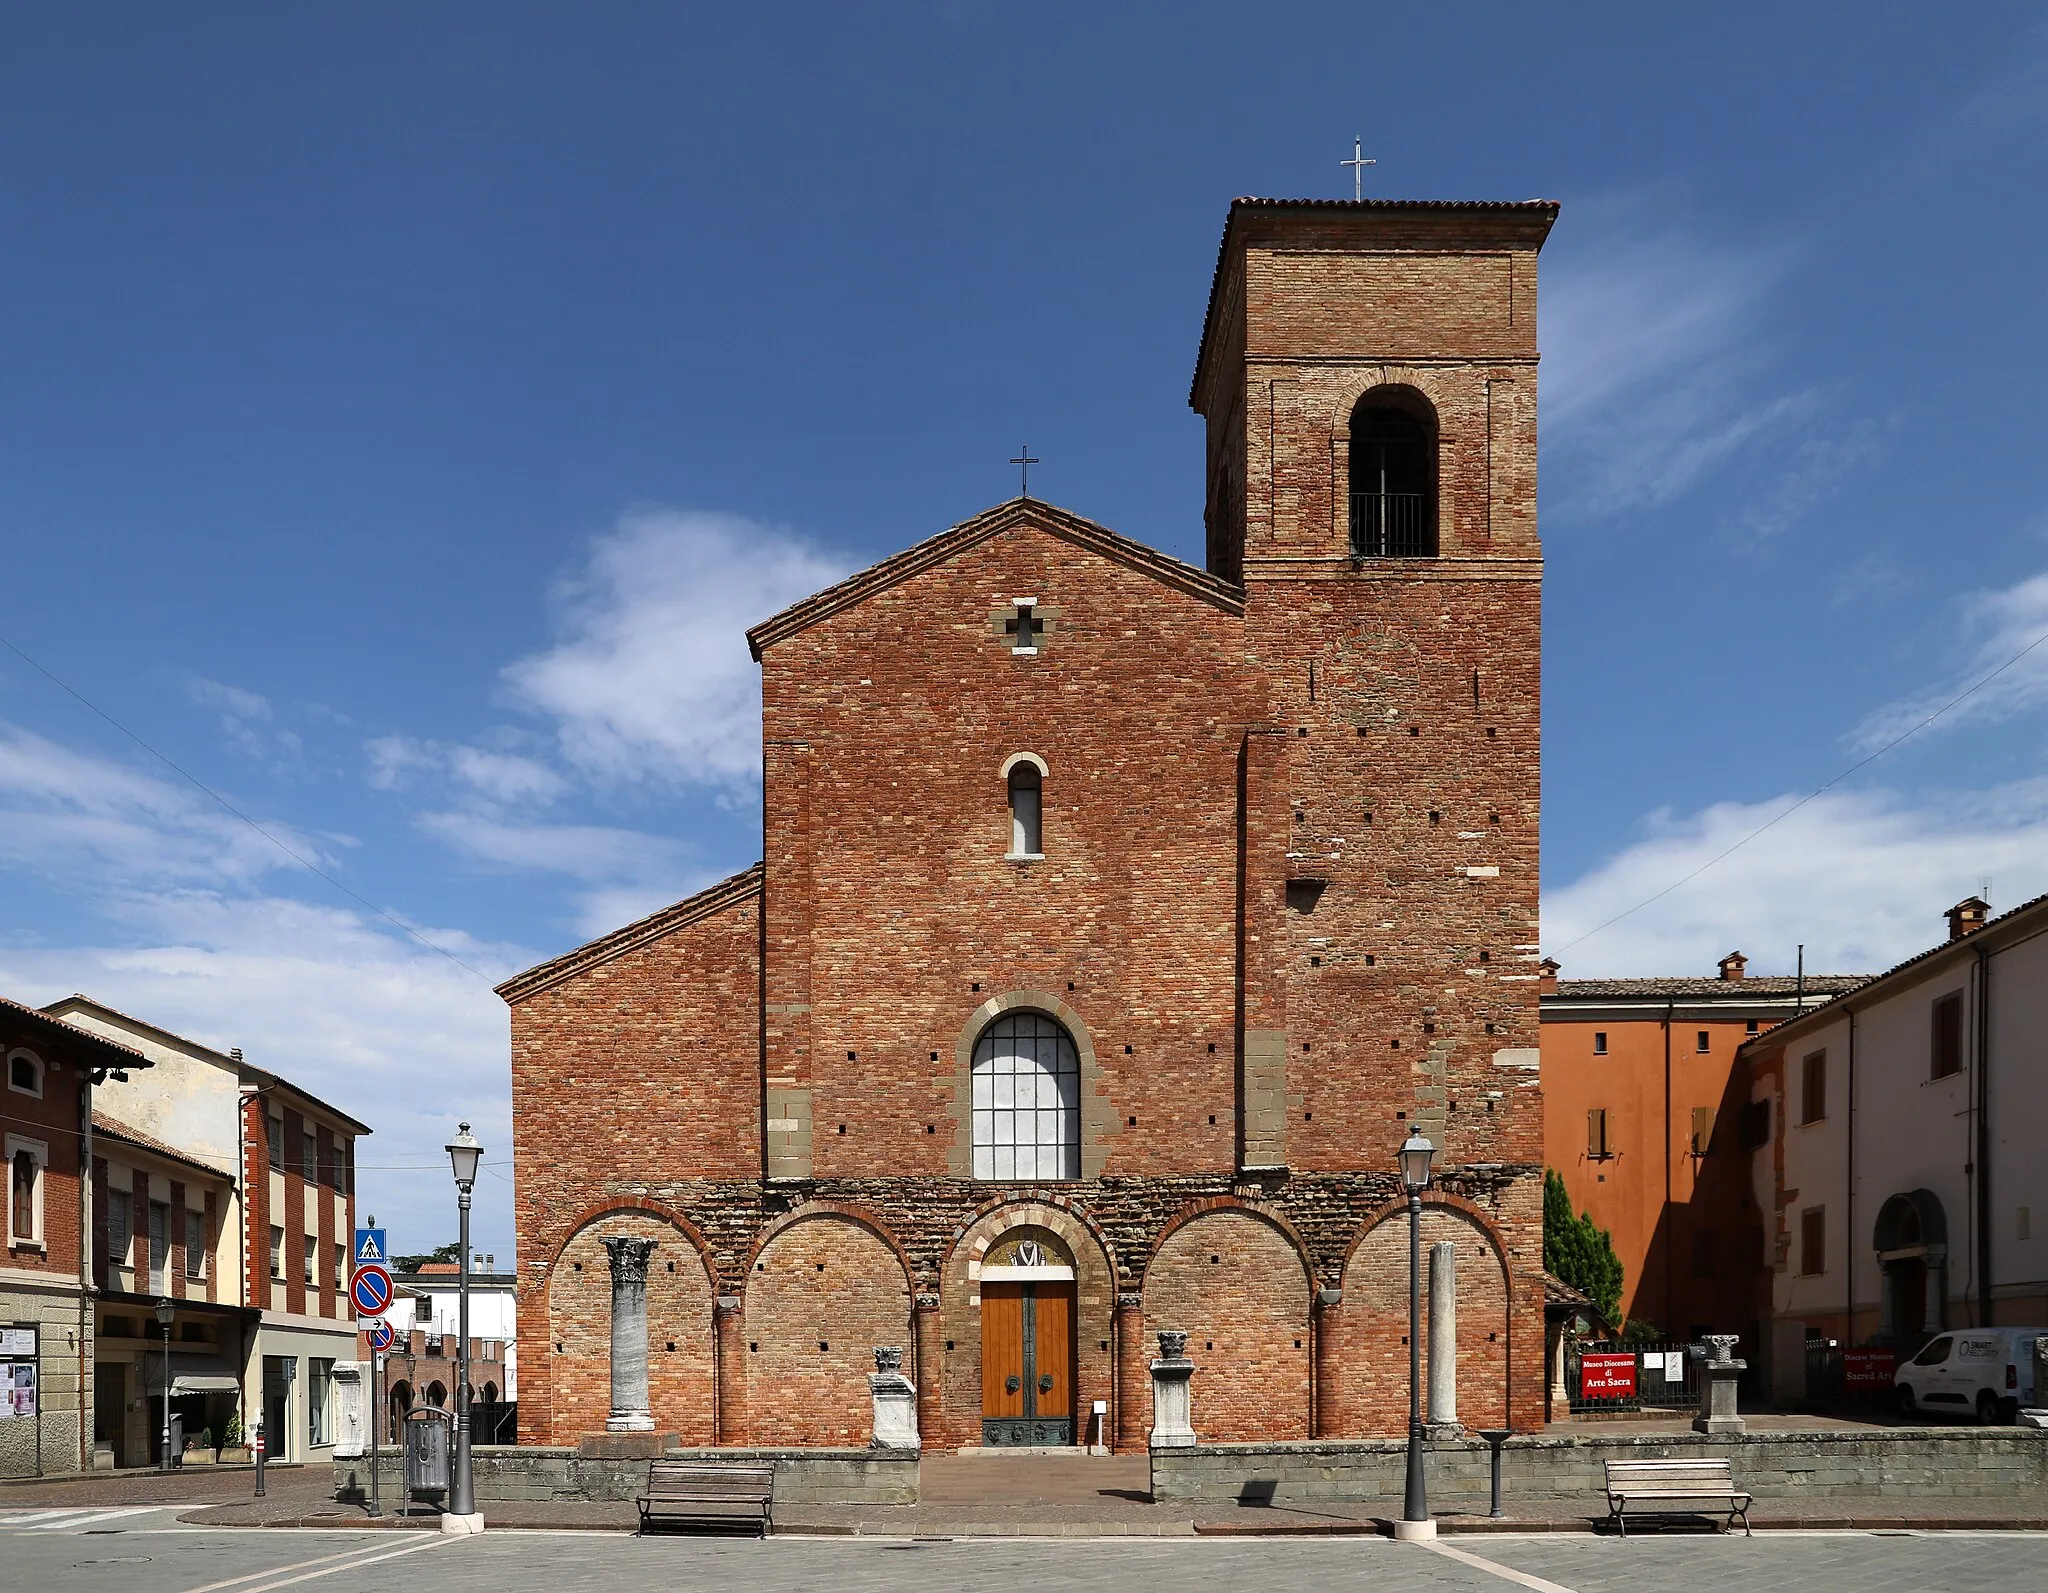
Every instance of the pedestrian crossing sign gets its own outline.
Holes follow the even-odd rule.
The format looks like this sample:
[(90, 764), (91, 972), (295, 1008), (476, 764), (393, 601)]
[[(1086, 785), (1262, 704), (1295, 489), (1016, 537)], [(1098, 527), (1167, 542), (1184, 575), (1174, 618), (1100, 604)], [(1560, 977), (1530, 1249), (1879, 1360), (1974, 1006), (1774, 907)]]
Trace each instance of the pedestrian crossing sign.
[(386, 1242), (386, 1230), (380, 1227), (357, 1228), (354, 1233), (354, 1264), (358, 1267), (368, 1263), (383, 1264), (388, 1260)]

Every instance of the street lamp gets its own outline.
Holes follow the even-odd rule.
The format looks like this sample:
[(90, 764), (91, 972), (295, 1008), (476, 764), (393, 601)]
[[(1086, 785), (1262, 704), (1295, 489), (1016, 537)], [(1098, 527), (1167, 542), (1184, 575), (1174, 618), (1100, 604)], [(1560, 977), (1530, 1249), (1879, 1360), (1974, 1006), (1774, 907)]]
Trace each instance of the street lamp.
[(473, 1189), (483, 1150), (470, 1133), (470, 1124), (461, 1122), (458, 1136), (446, 1146), (459, 1196), (459, 1236), (458, 1353), (453, 1475), (451, 1479), (450, 1515), (466, 1519), (476, 1515), (471, 1464), (470, 1407), (470, 1217)]
[(1437, 1534), (1428, 1510), (1422, 1453), (1420, 1330), (1421, 1194), (1429, 1186), (1434, 1145), (1413, 1125), (1398, 1154), (1402, 1182), (1408, 1196), (1410, 1220), (1410, 1300), (1409, 1305), (1410, 1401), (1404, 1512), (1403, 1520), (1395, 1524), (1395, 1536), (1401, 1539), (1429, 1539)]
[(161, 1297), (155, 1307), (155, 1316), (163, 1331), (164, 1364), (163, 1423), (160, 1452), (160, 1470), (169, 1470), (171, 1463), (171, 1328), (176, 1308), (172, 1297)]

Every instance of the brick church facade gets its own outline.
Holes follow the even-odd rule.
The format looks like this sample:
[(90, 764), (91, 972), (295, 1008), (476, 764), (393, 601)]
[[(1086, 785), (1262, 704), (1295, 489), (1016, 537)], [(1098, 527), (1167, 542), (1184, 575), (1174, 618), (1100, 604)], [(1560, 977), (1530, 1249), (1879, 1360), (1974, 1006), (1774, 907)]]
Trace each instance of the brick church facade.
[(1086, 1442), (1095, 1401), (1116, 1448), (1144, 1447), (1157, 1331), (1186, 1330), (1203, 1441), (1395, 1435), (1407, 1414), (1407, 1220), (1393, 1153), (1413, 1125), (1440, 1146), (1423, 1235), (1458, 1245), (1459, 1414), (1468, 1427), (1540, 1425), (1544, 1387), (1537, 989), (1540, 559), (1536, 519), (1536, 264), (1554, 204), (1237, 201), (1226, 224), (1190, 401), (1208, 423), (1207, 569), (1196, 569), (1031, 497), (999, 505), (766, 620), (748, 634), (763, 688), (763, 862), (717, 886), (506, 982), (513, 1029), (522, 1441), (564, 1443), (604, 1429), (609, 1393), (609, 1235), (657, 1239), (647, 1287), (654, 1424), (692, 1444), (866, 1444), (872, 1348), (902, 1344), (927, 1446)]

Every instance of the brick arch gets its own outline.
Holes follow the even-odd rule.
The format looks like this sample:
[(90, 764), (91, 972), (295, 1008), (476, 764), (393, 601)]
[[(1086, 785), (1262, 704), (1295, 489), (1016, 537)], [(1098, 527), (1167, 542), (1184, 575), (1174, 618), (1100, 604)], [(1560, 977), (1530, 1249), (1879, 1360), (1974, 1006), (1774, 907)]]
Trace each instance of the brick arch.
[[(1188, 1332), (1187, 1354), (1197, 1362), (1193, 1424), (1202, 1442), (1285, 1441), (1311, 1436), (1311, 1270), (1298, 1234), (1275, 1214), (1233, 1197), (1218, 1197), (1185, 1207), (1160, 1235), (1144, 1270), (1142, 1302), (1147, 1341), (1164, 1328)], [(1292, 1268), (1300, 1281), (1296, 1292), (1275, 1285)]]
[(748, 1441), (758, 1445), (793, 1444), (864, 1448), (872, 1437), (872, 1406), (868, 1381), (875, 1347), (913, 1344), (911, 1275), (900, 1246), (872, 1216), (856, 1207), (821, 1201), (808, 1203), (768, 1226), (753, 1254), (742, 1300), (741, 1342)]
[(581, 1209), (558, 1229), (562, 1235), (549, 1260), (539, 1270), (545, 1273), (551, 1270), (555, 1260), (577, 1234), (590, 1223), (614, 1212), (631, 1211), (643, 1212), (675, 1228), (694, 1246), (707, 1272), (716, 1281), (718, 1269), (712, 1250), (700, 1230), (681, 1212), (661, 1202), (639, 1195), (620, 1195), (592, 1202)]
[(1269, 1224), (1286, 1237), (1303, 1269), (1305, 1289), (1313, 1287), (1314, 1270), (1309, 1247), (1301, 1234), (1283, 1214), (1237, 1196), (1219, 1195), (1188, 1202), (1178, 1209), (1159, 1232), (1138, 1278), (1141, 1288), (1160, 1249), (1177, 1231), (1203, 1216), (1222, 1211), (1241, 1211)]
[(836, 1216), (853, 1222), (869, 1230), (889, 1248), (903, 1270), (906, 1288), (914, 1284), (915, 1274), (907, 1252), (881, 1217), (856, 1203), (825, 1199), (807, 1201), (773, 1219), (760, 1230), (743, 1264), (744, 1268), (739, 1281), (742, 1296), (755, 1272), (759, 1259), (773, 1240), (797, 1223), (819, 1216)]
[(716, 1364), (712, 1321), (717, 1277), (701, 1235), (676, 1212), (636, 1196), (600, 1201), (580, 1216), (555, 1254), (534, 1304), (545, 1333), (540, 1367), (521, 1372), (539, 1382), (541, 1442), (568, 1443), (603, 1430), (610, 1411), (611, 1279), (603, 1239), (628, 1233), (657, 1240), (647, 1279), (649, 1402), (657, 1431), (676, 1432), (684, 1444), (710, 1444), (714, 1430)]
[(1359, 369), (1353, 381), (1339, 389), (1329, 415), (1329, 426), (1333, 438), (1348, 438), (1351, 418), (1360, 402), (1371, 393), (1383, 390), (1404, 390), (1426, 401), (1431, 412), (1431, 426), (1439, 432), (1442, 428), (1442, 403), (1438, 395), (1441, 373), (1394, 364)]
[[(999, 1193), (975, 1209), (972, 1214), (952, 1231), (941, 1267), (942, 1277), (953, 1265), (955, 1257), (986, 1229), (990, 1219), (1009, 1213), (1043, 1210), (1072, 1225), (1083, 1243), (1094, 1247), (1100, 1254), (1113, 1280), (1121, 1274), (1117, 1248), (1092, 1215), (1081, 1204), (1067, 1196), (1035, 1190)], [(990, 1240), (1007, 1228), (1035, 1222), (1061, 1232), (1059, 1222), (1036, 1217), (1017, 1216), (1016, 1220), (986, 1231)], [(1062, 1234), (1072, 1245), (1076, 1237)]]
[[(1369, 1383), (1356, 1377), (1356, 1370), (1370, 1365), (1405, 1365), (1408, 1303), (1408, 1200), (1397, 1197), (1368, 1214), (1344, 1258), (1342, 1307), (1323, 1321), (1333, 1340), (1326, 1364), (1337, 1383), (1322, 1404), (1334, 1414), (1332, 1437), (1392, 1436), (1406, 1430), (1407, 1378)], [(1485, 1209), (1462, 1195), (1432, 1191), (1422, 1202), (1424, 1350), (1427, 1354), (1427, 1250), (1432, 1243), (1447, 1239), (1457, 1244), (1457, 1386), (1459, 1419), (1465, 1428), (1508, 1427), (1515, 1319), (1513, 1272), (1497, 1226)]]

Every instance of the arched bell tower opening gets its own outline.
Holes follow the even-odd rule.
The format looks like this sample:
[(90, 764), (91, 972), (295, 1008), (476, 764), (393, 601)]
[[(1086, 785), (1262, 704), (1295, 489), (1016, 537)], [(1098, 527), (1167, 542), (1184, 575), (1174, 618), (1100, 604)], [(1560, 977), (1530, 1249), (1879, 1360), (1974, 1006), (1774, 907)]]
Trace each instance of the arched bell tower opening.
[(1354, 558), (1433, 557), (1438, 553), (1437, 512), (1437, 444), (1435, 411), (1426, 398), (1409, 388), (1383, 387), (1367, 392), (1352, 411), (1349, 435), (1349, 505), (1350, 549)]

